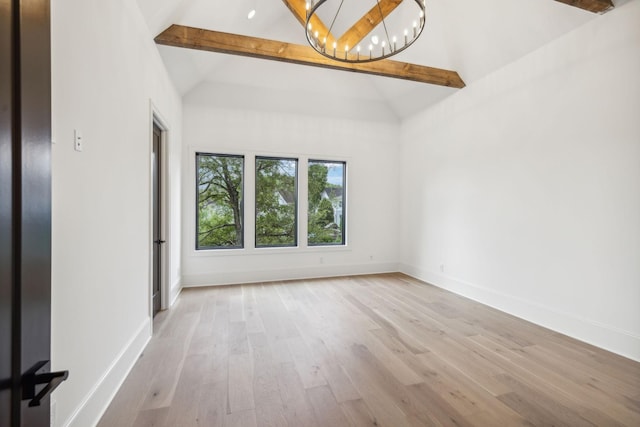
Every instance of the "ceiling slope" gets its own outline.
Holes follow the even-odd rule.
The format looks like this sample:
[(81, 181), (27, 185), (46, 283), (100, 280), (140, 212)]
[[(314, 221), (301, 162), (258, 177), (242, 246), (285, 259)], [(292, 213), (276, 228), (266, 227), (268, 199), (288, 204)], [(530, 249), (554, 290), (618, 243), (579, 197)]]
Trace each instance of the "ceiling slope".
[[(482, 78), (599, 16), (583, 8), (589, 0), (567, 0), (572, 6), (553, 0), (487, 0), (478, 3), (464, 0), (427, 0), (426, 27), (421, 37), (408, 49), (395, 56), (394, 60), (434, 69), (455, 70), (467, 85)], [(234, 55), (222, 55), (198, 50), (159, 45), (158, 49), (177, 88), (185, 96), (208, 85), (219, 89), (228, 85), (234, 89), (225, 93), (243, 93), (242, 99), (248, 102), (246, 108), (266, 108), (268, 102), (256, 102), (250, 94), (276, 94), (280, 92), (316, 102), (320, 105), (334, 105), (333, 99), (348, 99), (377, 106), (384, 105), (400, 120), (432, 105), (458, 91), (449, 87), (381, 77), (370, 74), (337, 72), (317, 67), (302, 67), (296, 64), (251, 59)], [(259, 39), (278, 40), (288, 45), (307, 45), (304, 28), (300, 25), (300, 8), (304, 18), (305, 0), (158, 0), (137, 0), (152, 36), (160, 34), (172, 24), (230, 33)], [(352, 41), (360, 37), (355, 19), (353, 24), (333, 34), (339, 39), (345, 31)], [(247, 20), (247, 12), (254, 7), (258, 10), (255, 19)], [(614, 0), (615, 6), (619, 7), (629, 0)], [(291, 112), (300, 111), (300, 105), (292, 103)], [(285, 4), (292, 5), (298, 12), (295, 16)], [(399, 0), (380, 0), (390, 5)], [(610, 0), (590, 0), (599, 3)], [(367, 3), (364, 11), (371, 10)], [(339, 114), (328, 110), (327, 114)]]

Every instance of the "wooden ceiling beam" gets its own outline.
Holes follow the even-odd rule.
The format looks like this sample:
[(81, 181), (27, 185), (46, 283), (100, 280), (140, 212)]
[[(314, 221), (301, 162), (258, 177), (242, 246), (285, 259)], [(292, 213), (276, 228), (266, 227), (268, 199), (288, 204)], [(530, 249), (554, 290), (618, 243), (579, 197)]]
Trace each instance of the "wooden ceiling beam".
[(155, 38), (156, 44), (185, 48), (237, 55), (326, 68), (381, 76), (401, 79), (456, 88), (461, 88), (466, 85), (457, 72), (453, 71), (388, 60), (383, 60), (366, 63), (346, 63), (333, 60), (318, 54), (312, 47), (271, 40), (201, 29), (177, 25), (173, 25)]
[(394, 10), (401, 4), (403, 0), (380, 0), (377, 4), (372, 7), (366, 14), (341, 36), (337, 42), (337, 45), (341, 47), (348, 46), (353, 47), (360, 43), (360, 42)]
[[(289, 9), (295, 17), (301, 24), (304, 28), (306, 24), (306, 0), (283, 0), (283, 2)], [(325, 46), (332, 46), (335, 41), (335, 37), (330, 33), (328, 28), (320, 18), (316, 14), (311, 18), (310, 22), (313, 32), (318, 31), (320, 39), (326, 36), (327, 40)]]
[(614, 5), (611, 0), (555, 0), (562, 3), (563, 3), (586, 10), (591, 12), (598, 13), (604, 13), (614, 8)]

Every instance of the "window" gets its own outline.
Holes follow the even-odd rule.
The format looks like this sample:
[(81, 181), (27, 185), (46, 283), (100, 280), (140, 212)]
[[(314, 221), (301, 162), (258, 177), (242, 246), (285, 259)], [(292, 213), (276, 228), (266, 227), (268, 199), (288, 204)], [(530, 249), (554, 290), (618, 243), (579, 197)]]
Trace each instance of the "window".
[[(241, 155), (202, 153), (197, 152), (196, 157), (196, 217), (195, 244), (196, 250), (223, 249), (244, 249), (244, 213), (245, 181), (244, 166), (245, 156)], [(255, 178), (255, 188), (248, 188), (248, 196), (255, 199), (255, 224), (250, 224), (250, 229), (255, 232), (255, 248), (298, 247), (298, 158), (255, 156), (255, 171), (250, 170), (247, 178), (251, 183)], [(306, 166), (308, 175), (307, 246), (344, 246), (346, 242), (346, 162), (340, 161), (310, 159)]]
[(345, 197), (346, 163), (333, 161), (309, 160), (308, 169), (308, 246), (331, 245), (345, 245)]
[(297, 160), (284, 158), (256, 157), (255, 195), (256, 205), (256, 218), (255, 247), (285, 247), (297, 245)]
[(244, 156), (196, 153), (196, 162), (197, 195), (196, 218), (196, 249), (243, 248), (243, 184)]

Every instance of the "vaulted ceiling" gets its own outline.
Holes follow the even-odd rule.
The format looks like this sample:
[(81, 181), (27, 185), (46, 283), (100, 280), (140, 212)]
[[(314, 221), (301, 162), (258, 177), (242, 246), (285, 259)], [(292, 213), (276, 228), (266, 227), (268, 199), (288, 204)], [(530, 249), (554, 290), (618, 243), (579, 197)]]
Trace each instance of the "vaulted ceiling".
[[(349, 72), (166, 46), (157, 46), (176, 87), (187, 100), (221, 107), (293, 112), (303, 111), (312, 114), (363, 119), (398, 121), (430, 106), (462, 89)], [(600, 15), (582, 9), (591, 5), (606, 7), (607, 0), (486, 0), (480, 1), (458, 0), (427, 0), (426, 30), (413, 46), (392, 58), (399, 61), (457, 71), (467, 85), (535, 50)], [(137, 0), (151, 34), (155, 37), (173, 24), (275, 40), (302, 45), (306, 44), (304, 29), (282, 0)], [(252, 7), (258, 11), (250, 21), (247, 14)], [(562, 2), (577, 4), (580, 8)]]

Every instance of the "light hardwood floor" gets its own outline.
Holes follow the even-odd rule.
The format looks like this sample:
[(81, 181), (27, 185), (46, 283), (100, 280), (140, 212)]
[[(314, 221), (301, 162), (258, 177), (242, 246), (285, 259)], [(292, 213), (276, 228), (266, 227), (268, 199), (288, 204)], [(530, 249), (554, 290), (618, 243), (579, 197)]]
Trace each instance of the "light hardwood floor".
[(184, 290), (175, 306), (155, 319), (155, 335), (101, 420), (99, 427), (154, 426), (292, 426), (392, 426), (640, 426), (640, 364), (588, 345), (399, 274), (391, 274)]

